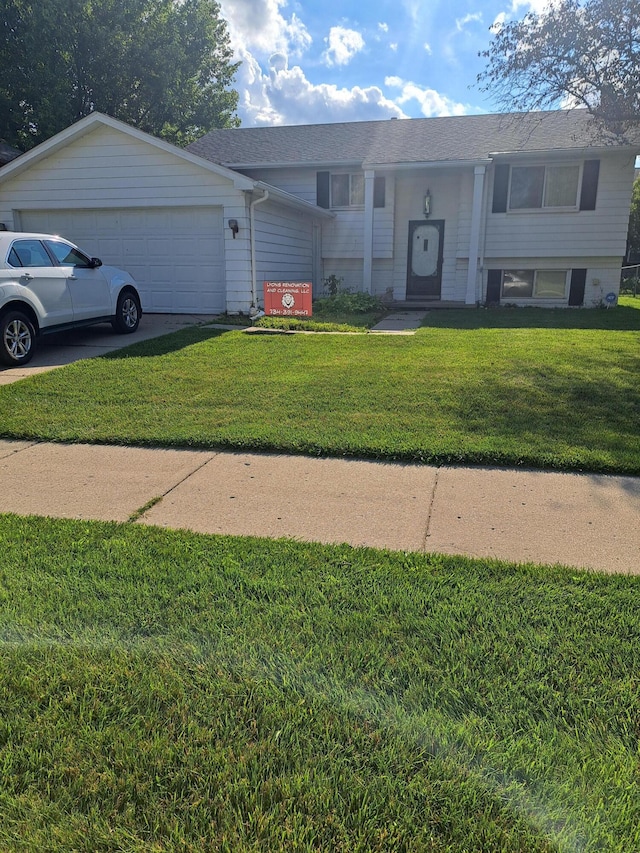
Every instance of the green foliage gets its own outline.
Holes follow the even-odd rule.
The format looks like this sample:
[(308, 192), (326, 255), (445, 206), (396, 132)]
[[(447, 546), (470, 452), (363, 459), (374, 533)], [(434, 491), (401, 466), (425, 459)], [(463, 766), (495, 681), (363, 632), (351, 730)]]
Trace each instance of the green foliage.
[(346, 322), (330, 321), (326, 322), (313, 317), (309, 318), (277, 317), (265, 316), (256, 321), (254, 325), (259, 328), (286, 331), (302, 331), (336, 333), (363, 333), (367, 331), (368, 324), (356, 325)]
[(640, 263), (640, 177), (634, 180), (628, 229), (626, 258), (628, 263)]
[(0, 764), (4, 770), (0, 803), (0, 850), (12, 852), (176, 851), (238, 853), (291, 851), (477, 853), (626, 852), (640, 850), (640, 800), (637, 794), (637, 710), (640, 704), (639, 578), (450, 557), (214, 536), (125, 525), (0, 516), (0, 708)]
[(617, 472), (640, 474), (640, 404), (638, 334), (640, 330), (640, 300), (622, 296), (621, 306), (610, 310), (551, 311), (542, 309), (432, 311), (427, 316), (428, 326), (409, 337), (362, 335), (259, 335), (197, 327), (133, 345), (108, 357), (92, 359), (0, 388), (0, 436), (175, 446), (219, 447), (449, 463), (476, 463)]
[(323, 279), (323, 285), (326, 292), (330, 297), (335, 297), (339, 292), (344, 281), (343, 277), (339, 277), (334, 274), (332, 274)]
[(640, 62), (639, 0), (566, 0), (561, 3), (550, 4), (540, 13), (530, 12), (521, 20), (493, 26), (491, 48), (479, 54), (487, 60), (487, 68), (478, 77), (481, 90), (489, 93), (493, 99), (510, 112), (555, 108), (568, 101), (573, 105), (585, 107), (615, 133), (620, 133), (640, 120), (640, 100), (638, 96), (638, 69)]
[(26, 151), (96, 109), (181, 146), (214, 127), (236, 125), (235, 111), (238, 95), (231, 87), (237, 65), (233, 63), (226, 26), (216, 0), (127, 0), (51, 0), (35, 3), (24, 0), (5, 0), (0, 35), (0, 111), (5, 141)]
[(328, 297), (318, 299), (314, 304), (314, 310), (327, 316), (337, 316), (349, 314), (361, 314), (378, 311), (384, 312), (387, 310), (379, 298), (365, 292), (354, 292), (344, 291)]

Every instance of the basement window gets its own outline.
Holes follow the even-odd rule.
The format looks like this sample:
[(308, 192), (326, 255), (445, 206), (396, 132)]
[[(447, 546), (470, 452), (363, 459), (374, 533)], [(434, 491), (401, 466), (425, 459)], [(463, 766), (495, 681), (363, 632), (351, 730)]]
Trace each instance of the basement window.
[(547, 299), (562, 300), (566, 299), (568, 274), (568, 270), (505, 270), (503, 274), (502, 289), (502, 298), (507, 299)]

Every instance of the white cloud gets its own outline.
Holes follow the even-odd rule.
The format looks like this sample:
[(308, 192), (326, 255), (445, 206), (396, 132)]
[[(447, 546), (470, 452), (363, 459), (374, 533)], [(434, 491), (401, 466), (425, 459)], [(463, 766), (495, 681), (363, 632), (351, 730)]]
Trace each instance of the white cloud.
[(456, 19), (456, 28), (458, 32), (462, 32), (466, 26), (470, 23), (477, 22), (482, 22), (482, 13), (475, 13), (473, 14), (468, 14), (460, 19)]
[(507, 16), (506, 12), (499, 12), (496, 16), (489, 30), (494, 30), (499, 31), (504, 24)]
[(281, 52), (291, 56), (300, 56), (312, 45), (312, 39), (305, 25), (294, 12), (287, 19), (280, 10), (287, 5), (287, 0), (222, 0), (221, 5), (222, 15), (227, 20), (231, 44), (237, 53), (248, 50), (255, 55), (268, 56), (275, 52)]
[(271, 57), (268, 73), (263, 72), (255, 57), (245, 51), (242, 57), (243, 63), (236, 78), (236, 87), (240, 94), (239, 114), (244, 126), (319, 123), (329, 123), (338, 121), (381, 120), (393, 117), (407, 118), (398, 104), (386, 97), (380, 88), (375, 86), (364, 87), (340, 88), (332, 84), (312, 84), (298, 65), (289, 68), (284, 55), (278, 52)]
[(550, 4), (550, 0), (512, 0), (511, 11), (512, 14), (517, 15), (520, 9), (524, 9), (525, 13), (530, 11), (539, 14), (545, 11)]
[(529, 12), (540, 14), (546, 11), (552, 3), (561, 4), (565, 0), (512, 0), (509, 8), (498, 13), (495, 18), (492, 27), (498, 29), (503, 25), (507, 19), (517, 19), (522, 17)]
[(425, 51), (428, 55), (432, 55), (432, 51), (433, 52), (430, 44), (425, 42), (423, 47)]
[(359, 32), (339, 26), (331, 28), (327, 41), (328, 45), (327, 49), (323, 54), (323, 58), (327, 65), (345, 65), (349, 63), (354, 56), (364, 48), (365, 44), (363, 37)]
[(382, 23), (378, 23), (378, 28), (381, 32), (388, 33), (389, 29), (389, 28), (387, 23), (381, 22)]
[(401, 89), (400, 95), (394, 101), (400, 106), (414, 99), (420, 106), (420, 110), (425, 117), (463, 115), (473, 111), (470, 106), (456, 102), (432, 89), (423, 87), (410, 81), (406, 81), (399, 77), (392, 76), (385, 79), (385, 86)]

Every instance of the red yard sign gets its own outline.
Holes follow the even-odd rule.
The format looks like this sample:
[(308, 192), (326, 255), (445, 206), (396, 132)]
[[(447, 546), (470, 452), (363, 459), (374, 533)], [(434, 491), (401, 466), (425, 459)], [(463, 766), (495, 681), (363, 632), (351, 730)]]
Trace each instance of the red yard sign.
[(312, 282), (282, 282), (264, 281), (264, 308), (266, 316), (311, 317), (312, 313)]

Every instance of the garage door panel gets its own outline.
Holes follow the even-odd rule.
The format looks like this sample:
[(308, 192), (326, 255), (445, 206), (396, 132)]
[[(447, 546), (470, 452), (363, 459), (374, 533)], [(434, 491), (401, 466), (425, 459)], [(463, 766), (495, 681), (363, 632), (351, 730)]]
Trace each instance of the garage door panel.
[(152, 312), (194, 312), (209, 313), (223, 311), (225, 307), (223, 218), (221, 208), (153, 208), (26, 211), (21, 212), (22, 230), (61, 234), (76, 243), (89, 254), (100, 257), (104, 263), (127, 269), (138, 283), (144, 310)]

